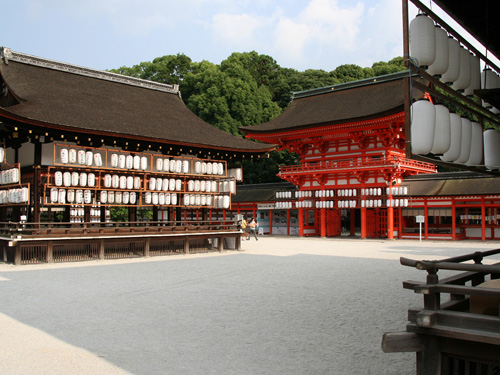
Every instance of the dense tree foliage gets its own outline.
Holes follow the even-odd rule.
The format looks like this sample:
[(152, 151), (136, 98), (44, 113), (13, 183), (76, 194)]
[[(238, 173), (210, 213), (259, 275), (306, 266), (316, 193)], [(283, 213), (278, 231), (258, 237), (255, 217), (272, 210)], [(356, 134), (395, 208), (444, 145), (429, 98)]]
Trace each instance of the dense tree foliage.
[[(397, 57), (387, 62), (378, 62), (369, 67), (364, 68), (353, 64), (342, 65), (329, 72), (323, 70), (311, 69), (300, 72), (294, 69), (281, 67), (272, 57), (253, 52), (233, 53), (219, 65), (206, 61), (194, 62), (185, 54), (169, 55), (156, 58), (150, 62), (142, 62), (136, 66), (113, 69), (112, 72), (169, 84), (178, 84), (185, 103), (195, 114), (207, 122), (227, 132), (242, 136), (238, 127), (255, 125), (269, 121), (280, 114), (290, 104), (293, 92), (308, 90), (397, 72), (405, 70), (402, 57)], [(245, 183), (255, 183), (281, 181), (276, 175), (280, 165), (296, 164), (300, 162), (295, 154), (290, 154), (286, 151), (275, 151), (267, 158), (243, 162)]]

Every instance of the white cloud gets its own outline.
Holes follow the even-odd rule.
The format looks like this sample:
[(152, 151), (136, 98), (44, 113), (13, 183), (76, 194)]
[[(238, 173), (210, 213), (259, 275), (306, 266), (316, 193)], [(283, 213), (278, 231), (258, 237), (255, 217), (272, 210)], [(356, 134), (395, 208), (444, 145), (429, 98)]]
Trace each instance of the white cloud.
[(246, 14), (237, 15), (237, 14), (220, 13), (213, 16), (211, 27), (216, 42), (221, 42), (233, 47), (244, 45), (250, 45), (255, 44), (254, 34), (259, 27), (262, 26), (262, 22), (259, 18)]

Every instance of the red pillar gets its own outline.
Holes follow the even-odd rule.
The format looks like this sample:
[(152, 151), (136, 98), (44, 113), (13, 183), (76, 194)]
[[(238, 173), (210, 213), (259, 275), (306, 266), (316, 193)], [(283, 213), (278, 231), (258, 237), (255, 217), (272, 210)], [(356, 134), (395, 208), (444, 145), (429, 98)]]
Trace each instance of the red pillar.
[(390, 239), (394, 239), (394, 208), (392, 207), (388, 207), (387, 210), (387, 238)]
[(361, 238), (363, 239), (367, 238), (367, 209), (364, 207), (362, 207), (361, 210)]
[(484, 197), (481, 197), (481, 237), (482, 241), (486, 241), (486, 212), (485, 201)]
[(287, 210), (287, 236), (290, 236), (290, 210)]
[(303, 208), (299, 208), (298, 211), (298, 216), (299, 232), (299, 236), (304, 236), (304, 210)]
[(425, 219), (424, 226), (424, 239), (428, 240), (428, 225), (429, 221), (428, 212), (427, 200), (425, 198), (424, 203), (424, 215)]
[(273, 235), (272, 234), (273, 221), (272, 223), (273, 216), (273, 210), (269, 210), (269, 217), (270, 231), (269, 235)]
[(452, 240), (455, 241), (456, 239), (456, 212), (455, 199), (452, 199), (452, 215), (451, 213), (452, 221)]
[(326, 210), (325, 208), (321, 208), (320, 211), (320, 235), (322, 238), (326, 238)]
[(353, 236), (355, 235), (355, 209), (350, 209), (350, 235)]

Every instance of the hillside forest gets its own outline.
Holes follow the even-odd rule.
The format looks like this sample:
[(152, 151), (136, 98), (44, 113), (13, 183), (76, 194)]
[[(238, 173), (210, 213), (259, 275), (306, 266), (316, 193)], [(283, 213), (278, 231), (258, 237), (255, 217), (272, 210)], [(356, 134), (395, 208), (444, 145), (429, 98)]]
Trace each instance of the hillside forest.
[[(310, 69), (303, 71), (281, 67), (272, 57), (253, 52), (233, 53), (219, 64), (215, 64), (208, 61), (194, 62), (186, 54), (168, 55), (156, 58), (150, 62), (142, 62), (131, 67), (122, 67), (111, 70), (112, 72), (168, 84), (178, 84), (184, 102), (188, 108), (201, 118), (212, 125), (237, 136), (242, 136), (238, 127), (255, 125), (269, 121), (283, 112), (292, 100), (292, 93), (406, 70), (402, 57), (397, 57), (387, 62), (378, 62), (366, 68), (351, 64), (342, 65), (329, 72), (324, 70)], [(296, 155), (284, 150), (272, 152), (269, 158), (245, 161), (243, 165), (245, 184), (282, 181), (276, 176), (281, 165), (291, 165), (301, 163)]]

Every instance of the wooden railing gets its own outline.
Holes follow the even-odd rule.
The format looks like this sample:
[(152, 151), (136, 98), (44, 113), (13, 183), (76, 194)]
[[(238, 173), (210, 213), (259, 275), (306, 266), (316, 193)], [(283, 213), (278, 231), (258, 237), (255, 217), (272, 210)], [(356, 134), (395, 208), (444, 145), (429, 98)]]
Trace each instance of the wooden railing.
[(215, 221), (211, 220), (209, 221), (185, 221), (181, 222), (177, 221), (121, 222), (87, 222), (75, 223), (61, 222), (27, 223), (0, 222), (0, 237), (9, 238), (55, 237), (89, 236), (110, 235), (138, 235), (142, 234), (147, 235), (153, 234), (178, 233), (212, 232), (229, 231), (239, 231), (240, 221), (231, 220)]

